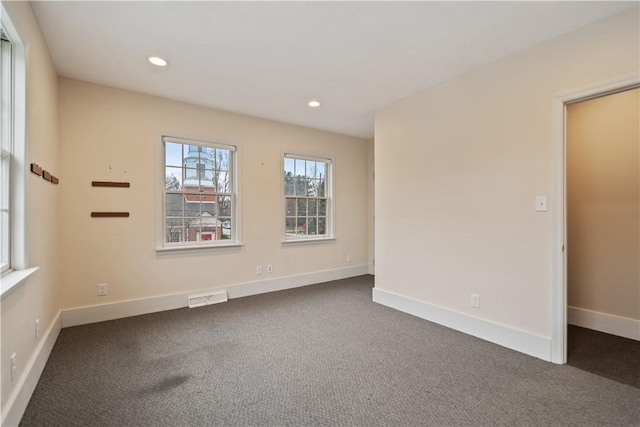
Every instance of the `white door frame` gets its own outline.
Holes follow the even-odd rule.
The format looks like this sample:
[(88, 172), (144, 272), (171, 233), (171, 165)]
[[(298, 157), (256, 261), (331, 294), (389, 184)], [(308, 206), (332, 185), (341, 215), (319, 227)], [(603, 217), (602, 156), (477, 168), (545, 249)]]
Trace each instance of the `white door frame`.
[(567, 288), (566, 229), (566, 105), (631, 89), (640, 85), (640, 72), (634, 74), (592, 85), (579, 89), (554, 94), (552, 102), (552, 136), (554, 164), (554, 197), (555, 203), (553, 221), (553, 251), (552, 312), (552, 326), (551, 361), (560, 364), (566, 363), (567, 359)]

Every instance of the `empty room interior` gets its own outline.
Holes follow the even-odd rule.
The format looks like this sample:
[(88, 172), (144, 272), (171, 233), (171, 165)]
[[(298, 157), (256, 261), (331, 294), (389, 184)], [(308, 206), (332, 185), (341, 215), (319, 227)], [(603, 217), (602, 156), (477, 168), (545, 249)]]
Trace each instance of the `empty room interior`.
[(1, 214), (0, 425), (154, 425), (640, 425), (640, 10), (638, 1), (508, 2), (211, 2), (1, 1)]

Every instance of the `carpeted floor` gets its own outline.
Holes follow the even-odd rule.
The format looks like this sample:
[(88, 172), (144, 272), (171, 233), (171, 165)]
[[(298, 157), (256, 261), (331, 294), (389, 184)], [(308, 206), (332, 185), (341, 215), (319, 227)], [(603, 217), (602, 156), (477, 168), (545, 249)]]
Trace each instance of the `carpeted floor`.
[(576, 326), (568, 325), (568, 358), (567, 363), (572, 366), (640, 389), (640, 342)]
[(234, 300), (202, 308), (177, 310), (63, 329), (21, 423), (25, 426), (172, 426), (225, 425), (278, 426), (282, 425), (435, 426), (502, 425), (507, 426), (631, 426), (640, 424), (640, 390), (570, 366), (553, 365), (371, 302), (372, 276), (361, 277)]

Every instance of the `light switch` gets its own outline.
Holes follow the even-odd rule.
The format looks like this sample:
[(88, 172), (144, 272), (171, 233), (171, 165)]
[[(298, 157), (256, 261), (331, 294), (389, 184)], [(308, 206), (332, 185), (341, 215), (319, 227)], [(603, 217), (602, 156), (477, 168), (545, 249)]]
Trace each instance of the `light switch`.
[(536, 199), (536, 211), (539, 212), (547, 212), (548, 209), (547, 204), (547, 196), (537, 196)]

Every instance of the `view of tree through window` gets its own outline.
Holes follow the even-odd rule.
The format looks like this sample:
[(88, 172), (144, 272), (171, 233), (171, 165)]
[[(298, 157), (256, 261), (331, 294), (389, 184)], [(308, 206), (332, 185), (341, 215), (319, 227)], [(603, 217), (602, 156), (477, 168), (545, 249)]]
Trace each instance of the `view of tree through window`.
[(164, 138), (165, 170), (165, 207), (164, 212), (165, 244), (175, 243), (232, 240), (234, 191), (232, 178), (234, 147), (225, 148), (216, 146), (201, 145)]
[(302, 158), (291, 155), (286, 155), (284, 161), (285, 224), (285, 238), (306, 237), (322, 237), (328, 235), (328, 209), (329, 197), (327, 186), (327, 176), (331, 163), (327, 160), (314, 160)]

